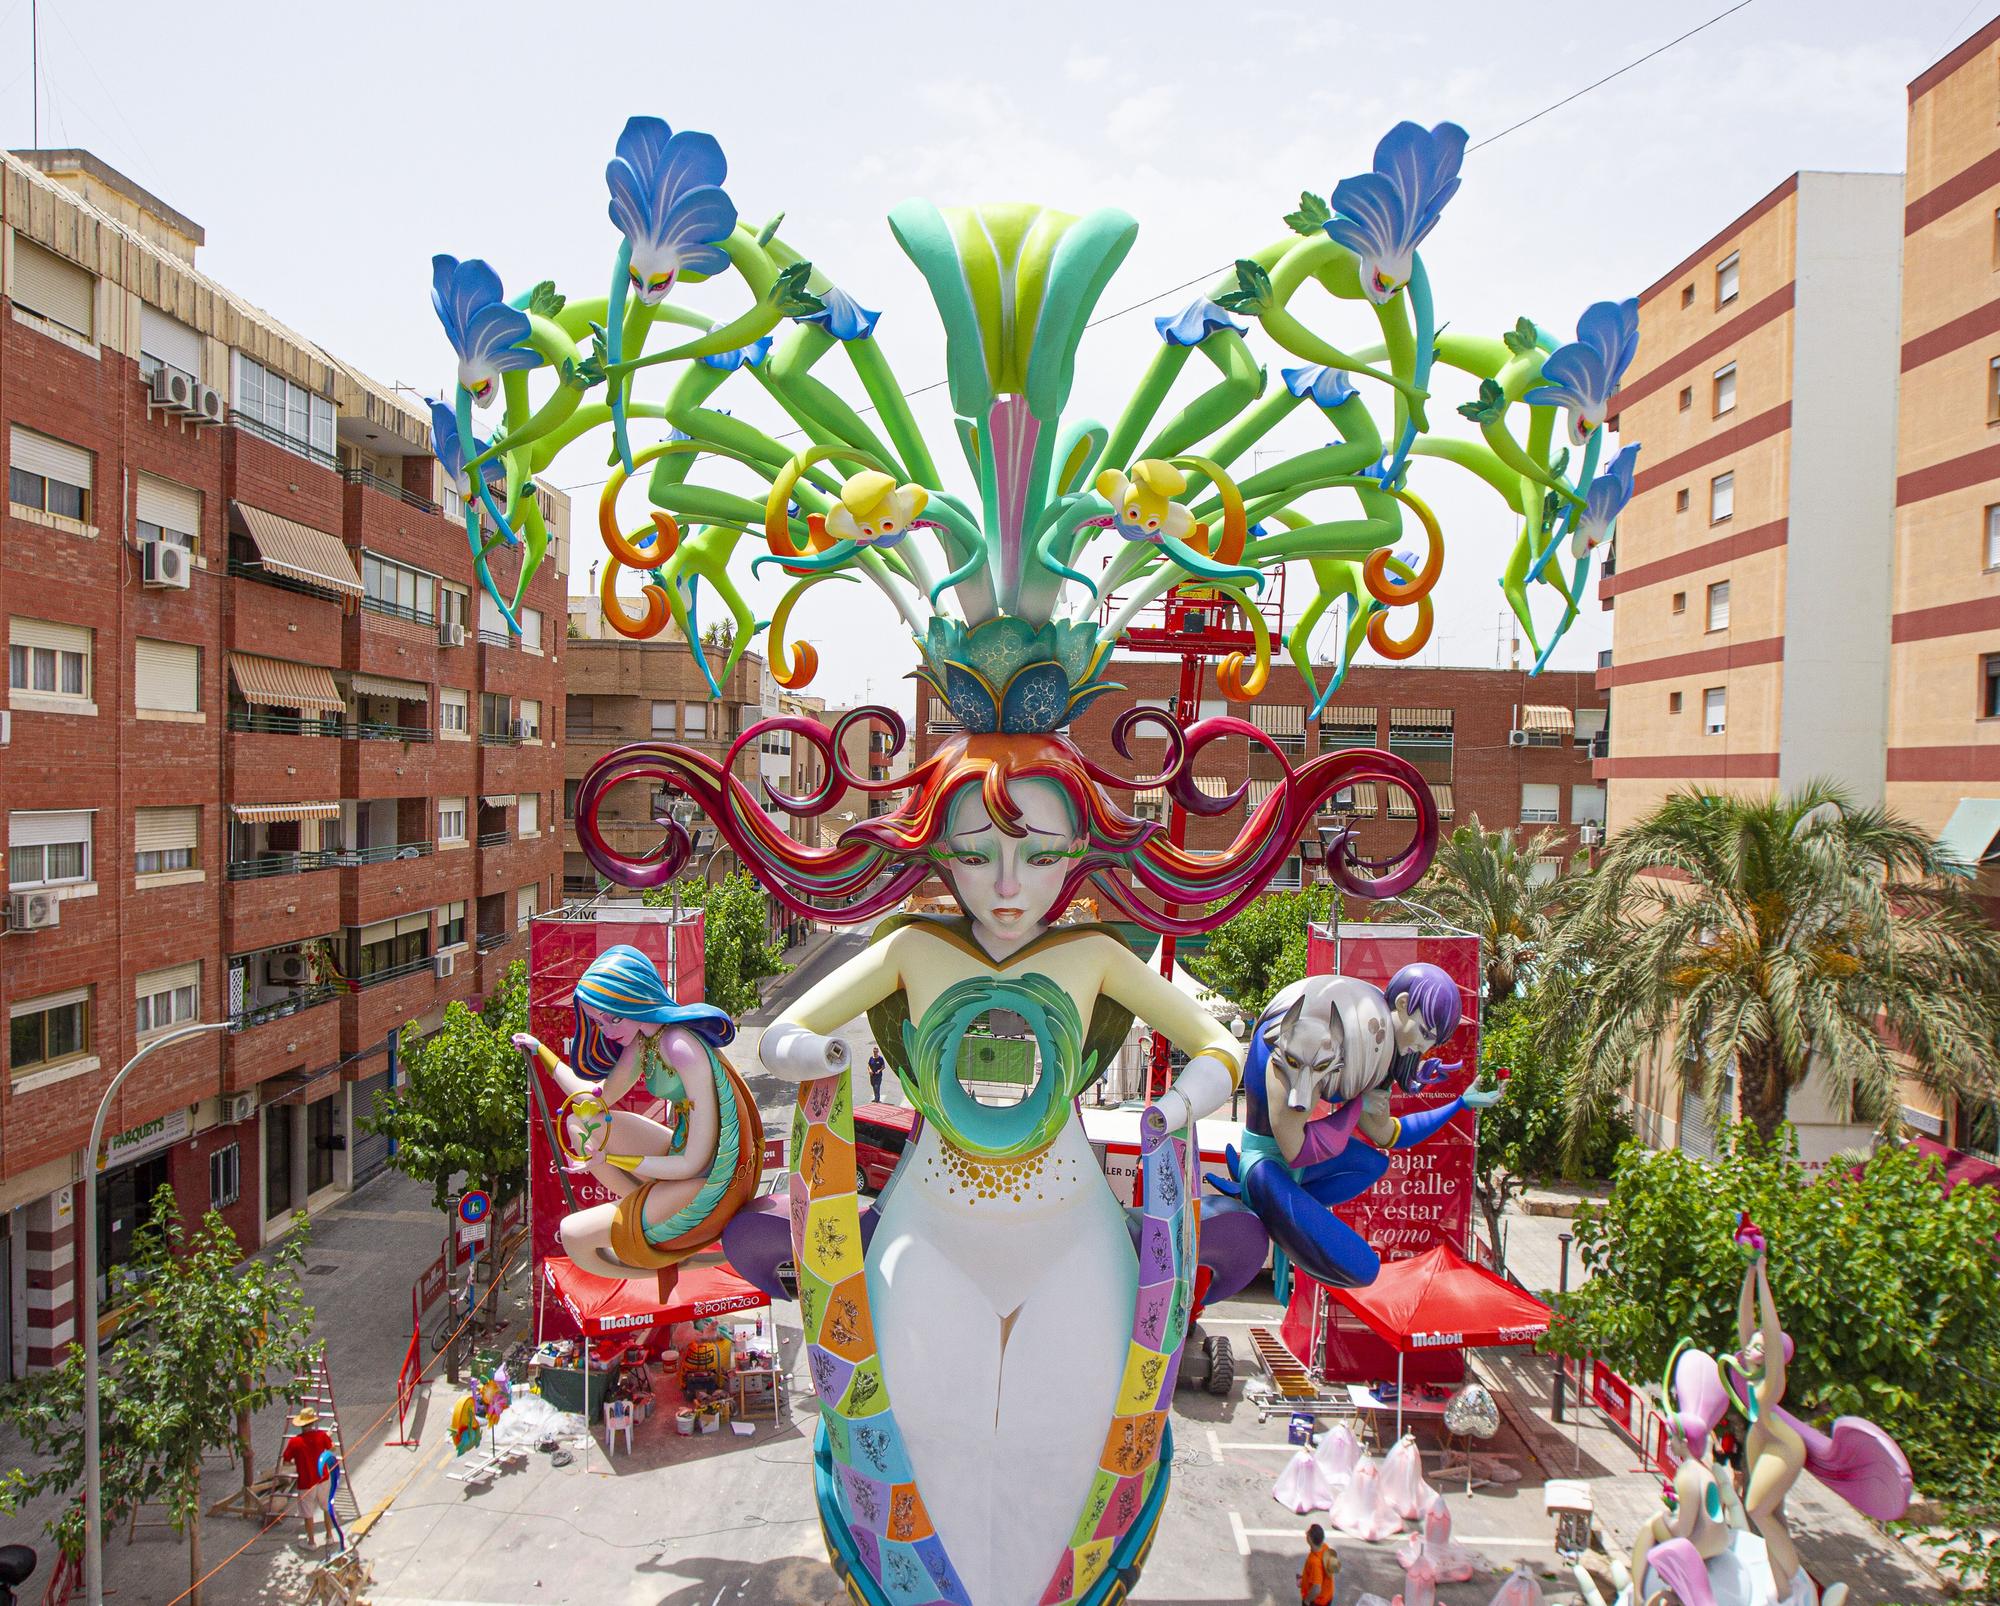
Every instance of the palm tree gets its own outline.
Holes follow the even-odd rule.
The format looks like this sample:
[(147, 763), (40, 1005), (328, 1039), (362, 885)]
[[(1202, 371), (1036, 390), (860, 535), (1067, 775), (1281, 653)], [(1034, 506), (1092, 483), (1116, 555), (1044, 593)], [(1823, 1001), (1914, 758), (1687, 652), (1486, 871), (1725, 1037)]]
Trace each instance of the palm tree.
[(1441, 843), (1427, 876), (1413, 899), (1480, 938), (1485, 959), (1486, 1002), (1489, 1008), (1513, 997), (1524, 968), (1539, 957), (1549, 940), (1551, 915), (1568, 896), (1569, 879), (1536, 882), (1533, 872), (1537, 861), (1546, 857), (1557, 833), (1542, 830), (1517, 847), (1511, 831), (1486, 832), (1476, 814)]
[(1862, 1118), (1879, 1119), (1895, 1108), (1905, 1075), (1939, 1090), (1990, 1098), (2000, 1051), (2000, 938), (1969, 896), (1969, 873), (1917, 827), (1876, 807), (1858, 807), (1837, 787), (1816, 781), (1790, 796), (1761, 801), (1687, 791), (1613, 837), (1549, 950), (1580, 1045), (1581, 1074), (1571, 1086), (1577, 1111), (1623, 1089), (1643, 1058), (1656, 1051), (1688, 1066), (1718, 1115), (1723, 1067), (1736, 1069), (1745, 1118), (1768, 1139), (1785, 1119), (1789, 1095), (1816, 1069)]

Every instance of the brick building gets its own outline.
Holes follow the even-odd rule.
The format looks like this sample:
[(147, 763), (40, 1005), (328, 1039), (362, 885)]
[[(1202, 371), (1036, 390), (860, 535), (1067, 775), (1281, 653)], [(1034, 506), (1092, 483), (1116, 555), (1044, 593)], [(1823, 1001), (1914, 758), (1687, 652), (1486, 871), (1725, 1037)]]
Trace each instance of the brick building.
[[(1487, 830), (1553, 830), (1545, 874), (1584, 851), (1603, 827), (1605, 793), (1591, 775), (1591, 742), (1604, 728), (1604, 699), (1588, 672), (1552, 671), (1535, 678), (1519, 670), (1356, 665), (1316, 724), (1308, 719), (1312, 697), (1295, 668), (1274, 664), (1266, 690), (1250, 707), (1225, 703), (1209, 676), (1202, 699), (1202, 717), (1233, 712), (1271, 735), (1293, 766), (1316, 753), (1351, 746), (1379, 746), (1413, 762), (1429, 783), (1446, 832), (1477, 817)], [(1214, 796), (1248, 785), (1243, 803), (1219, 816), (1189, 816), (1187, 844), (1203, 851), (1225, 848), (1281, 771), (1266, 749), (1227, 739), (1197, 759), (1197, 785)], [(1104, 694), (1088, 707), (1068, 734), (1082, 750), (1120, 770), (1110, 735), (1115, 718), (1138, 703), (1171, 711), (1178, 687), (1179, 664), (1164, 659), (1119, 656), (1107, 673), (1125, 689)], [(1409, 821), (1400, 792), (1363, 784), (1335, 797), (1324, 817), (1350, 820), (1365, 854), (1383, 852), (1408, 840)], [(925, 761), (956, 728), (943, 701), (931, 697), (916, 737), (915, 762)], [(1320, 843), (1311, 836), (1281, 869), (1274, 885), (1297, 886), (1311, 878)], [(1159, 761), (1164, 744), (1139, 732), (1132, 740), (1131, 774)], [(1162, 789), (1138, 794), (1129, 806), (1144, 818), (1164, 819), (1167, 799)]]
[[(200, 1020), (229, 1026), (150, 1056), (112, 1106), (100, 1202), (100, 1274), (120, 1258), (152, 1192), (171, 1183), (189, 1219), (216, 1205), (249, 1246), (381, 1165), (384, 1147), (355, 1124), (394, 1073), (392, 1036), (407, 1020), (433, 1025), (449, 1001), (477, 999), (525, 946), (516, 933), (558, 893), (559, 676), (567, 504), (543, 492), (558, 537), (531, 588), (518, 644), (477, 594), (464, 531), (429, 448), (427, 411), (333, 359), (194, 268), (201, 228), (84, 152), (9, 156), (0, 175), (0, 418), (9, 470), (0, 594), (9, 640), (9, 687), (0, 732), (10, 894), (0, 980), (10, 1031), (0, 1148), (0, 1376), (47, 1364), (74, 1335), (82, 1151), (102, 1089), (134, 1052), (168, 1029)], [(510, 591), (519, 571), (501, 557), (495, 578)]]

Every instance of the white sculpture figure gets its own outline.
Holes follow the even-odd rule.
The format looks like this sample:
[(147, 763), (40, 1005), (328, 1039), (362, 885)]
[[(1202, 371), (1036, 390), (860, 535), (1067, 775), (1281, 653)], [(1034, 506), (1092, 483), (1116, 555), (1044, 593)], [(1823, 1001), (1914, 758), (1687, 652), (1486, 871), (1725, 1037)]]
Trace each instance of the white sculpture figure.
[(1473, 1552), (1451, 1539), (1452, 1520), (1442, 1495), (1434, 1495), (1423, 1515), (1421, 1531), (1412, 1535), (1397, 1553), (1399, 1563), (1408, 1571), (1420, 1555), (1430, 1563), (1439, 1582), (1460, 1582), (1470, 1579), (1481, 1561)]
[(1414, 1521), (1421, 1519), (1435, 1497), (1435, 1491), (1424, 1479), (1420, 1453), (1414, 1436), (1406, 1433), (1389, 1451), (1381, 1466), (1381, 1490), (1385, 1507), (1400, 1519)]
[(1364, 1458), (1354, 1468), (1347, 1487), (1330, 1512), (1330, 1520), (1336, 1528), (1356, 1538), (1374, 1540), (1390, 1537), (1400, 1531), (1401, 1522), (1385, 1505), (1381, 1498), (1379, 1469), (1372, 1458)]

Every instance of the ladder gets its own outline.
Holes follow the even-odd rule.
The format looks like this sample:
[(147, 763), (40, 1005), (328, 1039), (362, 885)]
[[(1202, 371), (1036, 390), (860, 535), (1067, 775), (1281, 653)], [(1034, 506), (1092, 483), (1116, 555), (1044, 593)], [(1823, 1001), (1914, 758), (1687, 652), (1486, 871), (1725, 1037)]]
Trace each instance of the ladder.
[[(315, 1358), (312, 1368), (300, 1381), (298, 1408), (311, 1407), (319, 1412), (319, 1423), (332, 1439), (334, 1452), (341, 1462), (342, 1474), (334, 1500), (335, 1510), (344, 1522), (359, 1521), (360, 1511), (355, 1497), (352, 1470), (349, 1464), (323, 1347)], [(288, 1423), (284, 1431), (288, 1438), (291, 1430)]]

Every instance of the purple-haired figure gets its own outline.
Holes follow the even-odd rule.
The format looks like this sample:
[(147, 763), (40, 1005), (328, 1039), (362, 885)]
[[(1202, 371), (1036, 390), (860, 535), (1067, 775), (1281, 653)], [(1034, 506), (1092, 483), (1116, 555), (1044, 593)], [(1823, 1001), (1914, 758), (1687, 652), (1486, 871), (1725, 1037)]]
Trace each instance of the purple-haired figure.
[(1432, 1057), (1432, 1051), (1456, 1031), (1463, 1015), (1459, 985), (1439, 966), (1415, 961), (1397, 971), (1383, 991), (1392, 1012), (1396, 1045), (1389, 1075), (1394, 1086), (1409, 1093), (1431, 1086), (1462, 1068), (1462, 1062), (1443, 1063)]

